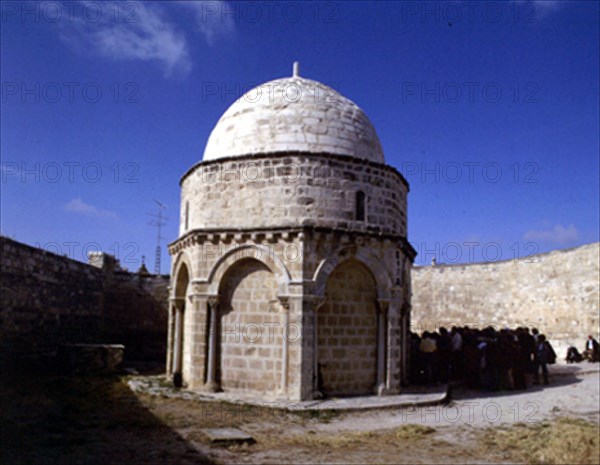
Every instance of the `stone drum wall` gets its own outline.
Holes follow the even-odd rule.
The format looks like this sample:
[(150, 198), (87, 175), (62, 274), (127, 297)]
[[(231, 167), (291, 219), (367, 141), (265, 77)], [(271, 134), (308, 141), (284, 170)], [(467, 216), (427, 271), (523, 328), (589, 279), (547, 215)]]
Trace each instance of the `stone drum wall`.
[[(182, 179), (182, 199), (180, 235), (197, 228), (214, 229), (316, 226), (380, 232), (406, 236), (406, 200), (408, 186), (401, 175), (391, 166), (340, 156), (278, 154), (269, 156), (240, 157), (216, 162), (205, 162), (192, 168)], [(356, 216), (358, 191), (365, 195), (365, 218), (359, 220)]]

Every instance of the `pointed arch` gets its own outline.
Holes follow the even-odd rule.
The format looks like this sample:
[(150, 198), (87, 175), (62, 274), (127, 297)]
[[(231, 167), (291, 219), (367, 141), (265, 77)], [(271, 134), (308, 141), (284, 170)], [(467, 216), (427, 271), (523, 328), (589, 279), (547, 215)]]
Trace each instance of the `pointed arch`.
[(193, 278), (192, 273), (192, 263), (187, 253), (186, 252), (182, 252), (177, 255), (173, 267), (171, 298), (182, 298), (186, 297), (187, 287)]
[(390, 292), (393, 282), (389, 271), (383, 262), (371, 253), (367, 247), (344, 246), (340, 248), (328, 257), (322, 260), (319, 264), (313, 277), (314, 288), (313, 289), (313, 295), (321, 297), (325, 297), (327, 282), (328, 278), (336, 267), (345, 260), (354, 259), (365, 265), (372, 275), (376, 283), (378, 299), (390, 299)]
[(277, 282), (279, 295), (288, 295), (289, 291), (289, 284), (291, 280), (290, 274), (287, 268), (283, 262), (273, 251), (263, 245), (251, 244), (243, 244), (228, 251), (216, 261), (209, 273), (207, 279), (209, 293), (215, 295), (219, 293), (219, 286), (223, 278), (229, 269), (240, 260), (251, 258), (263, 263), (273, 274)]

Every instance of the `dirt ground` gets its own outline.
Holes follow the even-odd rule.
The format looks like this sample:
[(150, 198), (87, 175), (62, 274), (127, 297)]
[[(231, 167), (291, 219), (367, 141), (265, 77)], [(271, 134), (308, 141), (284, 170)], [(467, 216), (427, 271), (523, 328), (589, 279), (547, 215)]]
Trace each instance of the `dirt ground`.
[[(2, 377), (1, 404), (1, 461), (6, 464), (91, 464), (310, 463), (600, 463), (599, 372), (596, 366), (580, 365), (552, 378), (551, 385), (520, 392), (485, 393), (454, 389), (452, 403), (431, 407), (341, 413), (319, 412), (289, 413), (274, 409), (175, 399), (146, 394), (135, 394), (129, 389), (126, 376), (91, 377), (39, 376), (14, 375)], [(252, 435), (257, 442), (251, 445), (217, 446), (210, 444), (201, 431), (204, 427), (239, 427)]]

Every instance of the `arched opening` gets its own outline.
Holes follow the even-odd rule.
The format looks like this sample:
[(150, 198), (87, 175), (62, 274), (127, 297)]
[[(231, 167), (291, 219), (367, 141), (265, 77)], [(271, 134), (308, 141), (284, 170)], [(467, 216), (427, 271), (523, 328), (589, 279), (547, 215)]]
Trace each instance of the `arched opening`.
[(186, 264), (182, 263), (178, 270), (177, 275), (175, 282), (174, 294), (176, 298), (185, 298), (190, 281), (188, 268)]
[(283, 322), (277, 295), (278, 285), (274, 275), (266, 265), (254, 258), (244, 258), (235, 263), (224, 275), (219, 286), (220, 305), (219, 310), (220, 315), (218, 332), (219, 338), (217, 354), (217, 377), (223, 390), (242, 390), (264, 394), (276, 392), (279, 387), (282, 368)]
[(326, 288), (326, 302), (318, 311), (317, 319), (318, 359), (318, 388), (326, 396), (346, 396), (372, 394), (375, 388), (377, 375), (377, 292), (375, 280), (367, 267), (357, 260), (351, 259), (340, 263), (332, 272), (328, 278)]
[(173, 327), (169, 330), (172, 335), (171, 362), (171, 371), (174, 375), (174, 380), (176, 384), (180, 384), (184, 378), (187, 378), (189, 363), (186, 362), (190, 355), (184, 340), (185, 336), (188, 316), (190, 312), (186, 312), (187, 295), (190, 283), (190, 274), (186, 264), (182, 263), (177, 272), (174, 288), (174, 298), (171, 310), (173, 313), (170, 320)]

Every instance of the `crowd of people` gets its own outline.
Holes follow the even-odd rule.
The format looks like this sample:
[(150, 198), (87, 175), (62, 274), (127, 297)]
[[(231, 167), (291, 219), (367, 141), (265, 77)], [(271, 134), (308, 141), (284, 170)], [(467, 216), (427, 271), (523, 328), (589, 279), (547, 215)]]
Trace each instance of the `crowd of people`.
[(523, 390), (532, 384), (549, 383), (548, 365), (556, 362), (556, 354), (549, 341), (536, 329), (522, 328), (497, 330), (491, 327), (480, 329), (466, 327), (452, 327), (450, 331), (443, 327), (434, 332), (424, 331), (421, 336), (411, 332), (411, 379), (418, 384), (439, 384), (454, 381), (463, 381), (471, 388), (490, 390)]

